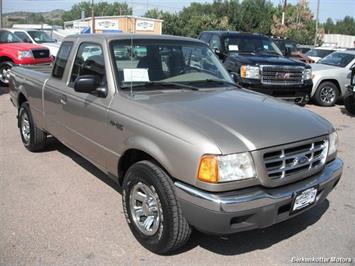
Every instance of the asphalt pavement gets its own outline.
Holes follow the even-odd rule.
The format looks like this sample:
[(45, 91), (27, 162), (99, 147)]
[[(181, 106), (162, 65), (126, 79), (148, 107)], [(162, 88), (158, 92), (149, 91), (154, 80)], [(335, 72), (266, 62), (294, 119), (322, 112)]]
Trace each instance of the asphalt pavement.
[(120, 189), (93, 165), (61, 144), (52, 139), (44, 152), (30, 153), (22, 145), (16, 122), (16, 111), (9, 101), (9, 96), (4, 89), (0, 87), (0, 265), (130, 265), (134, 264), (157, 265), (224, 265), (264, 265), (287, 264), (302, 258), (342, 258), (352, 257), (354, 265), (355, 248), (355, 117), (351, 117), (341, 104), (331, 108), (323, 108), (312, 105), (306, 107), (331, 121), (337, 129), (340, 137), (339, 155), (344, 161), (344, 173), (339, 184), (324, 203), (297, 217), (266, 229), (240, 233), (226, 237), (209, 236), (195, 231), (189, 242), (184, 248), (169, 256), (158, 256), (144, 249), (134, 238), (126, 224), (122, 209)]

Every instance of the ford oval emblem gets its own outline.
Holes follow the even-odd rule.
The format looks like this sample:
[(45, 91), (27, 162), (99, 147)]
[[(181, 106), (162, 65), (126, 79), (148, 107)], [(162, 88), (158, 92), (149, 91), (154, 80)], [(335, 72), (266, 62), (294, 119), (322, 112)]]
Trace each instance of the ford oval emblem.
[(304, 156), (299, 156), (301, 157), (296, 158), (297, 164), (300, 165), (307, 163), (309, 161), (308, 157)]

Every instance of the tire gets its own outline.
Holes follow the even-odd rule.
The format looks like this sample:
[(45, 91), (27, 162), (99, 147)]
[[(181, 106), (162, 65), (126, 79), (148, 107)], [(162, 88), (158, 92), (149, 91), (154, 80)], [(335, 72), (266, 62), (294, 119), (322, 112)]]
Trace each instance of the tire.
[(332, 82), (322, 82), (318, 87), (314, 95), (314, 99), (317, 105), (328, 107), (333, 106), (335, 105), (339, 97), (339, 92), (337, 86)]
[(344, 98), (344, 104), (346, 109), (350, 114), (355, 115), (355, 95), (349, 95)]
[[(153, 252), (159, 254), (163, 254), (170, 253), (182, 246), (188, 241), (191, 233), (191, 228), (187, 221), (184, 217), (176, 197), (172, 181), (166, 172), (154, 163), (150, 161), (140, 161), (131, 166), (128, 170), (124, 178), (122, 199), (125, 216), (130, 229), (135, 237), (144, 247)], [(147, 222), (149, 218), (151, 221), (146, 228), (142, 222)], [(133, 211), (134, 206), (136, 210), (135, 215)], [(148, 217), (155, 217), (153, 220)]]
[(13, 65), (12, 62), (8, 62), (8, 61), (0, 64), (0, 86), (7, 87), (9, 86), (9, 82), (6, 76), (6, 71), (12, 68)]
[(18, 124), (20, 131), (21, 138), (24, 145), (29, 151), (34, 152), (42, 150), (44, 148), (46, 140), (46, 133), (44, 132), (35, 125), (29, 106), (27, 102), (24, 102), (21, 106), (19, 111), (18, 120)]

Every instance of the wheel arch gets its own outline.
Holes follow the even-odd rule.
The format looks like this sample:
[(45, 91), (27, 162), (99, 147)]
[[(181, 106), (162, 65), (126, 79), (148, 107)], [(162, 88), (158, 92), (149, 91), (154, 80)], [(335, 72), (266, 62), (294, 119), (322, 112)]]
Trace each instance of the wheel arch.
[(120, 158), (118, 164), (118, 181), (120, 185), (122, 185), (124, 177), (128, 169), (134, 164), (140, 161), (147, 160), (153, 161), (156, 164), (164, 170), (170, 176), (171, 176), (167, 170), (157, 158), (156, 160), (157, 157), (148, 152), (143, 150), (144, 149), (136, 148), (130, 148), (125, 151)]
[(342, 94), (339, 82), (335, 79), (329, 78), (330, 79), (325, 79), (320, 81), (318, 86), (317, 87), (317, 91), (318, 89), (322, 84), (326, 82), (330, 82), (334, 84), (336, 87), (339, 94), (339, 97), (342, 97)]
[(15, 63), (13, 62), (15, 61), (11, 60), (13, 59), (7, 56), (0, 56), (0, 63), (7, 62)]

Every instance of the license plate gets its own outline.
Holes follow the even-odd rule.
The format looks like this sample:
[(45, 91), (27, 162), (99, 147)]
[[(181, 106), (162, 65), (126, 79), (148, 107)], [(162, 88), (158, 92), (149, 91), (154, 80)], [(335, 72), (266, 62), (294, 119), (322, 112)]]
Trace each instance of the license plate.
[(294, 199), (293, 205), (291, 210), (293, 210), (290, 212), (296, 212), (305, 208), (311, 205), (315, 202), (317, 194), (317, 188), (313, 187), (297, 193)]

